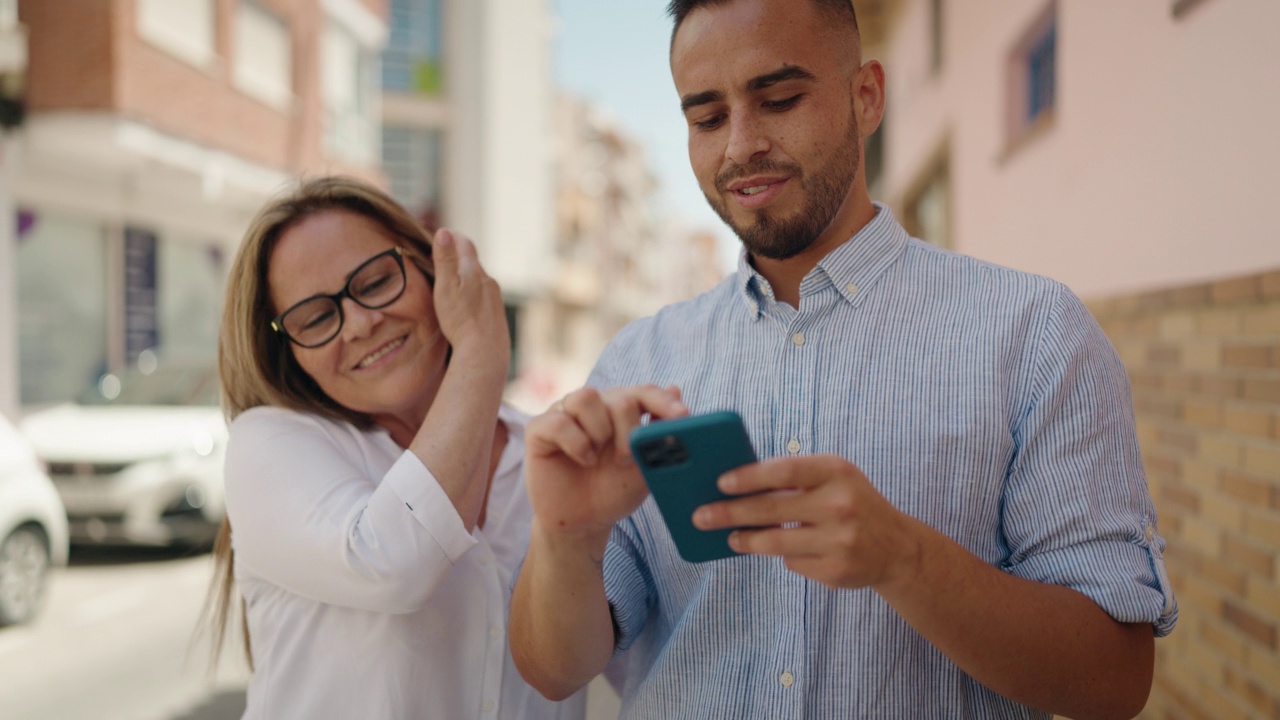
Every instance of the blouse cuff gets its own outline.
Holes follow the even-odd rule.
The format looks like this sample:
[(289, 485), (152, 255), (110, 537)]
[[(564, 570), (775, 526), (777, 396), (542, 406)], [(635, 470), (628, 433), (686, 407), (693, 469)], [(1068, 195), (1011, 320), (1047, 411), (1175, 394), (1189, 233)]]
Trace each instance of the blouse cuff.
[(455, 563), (460, 557), (479, 542), (472, 534), (467, 532), (461, 518), (452, 502), (431, 472), (413, 452), (406, 450), (388, 471), (384, 479), (399, 498), (409, 513), (436, 541), (451, 563)]

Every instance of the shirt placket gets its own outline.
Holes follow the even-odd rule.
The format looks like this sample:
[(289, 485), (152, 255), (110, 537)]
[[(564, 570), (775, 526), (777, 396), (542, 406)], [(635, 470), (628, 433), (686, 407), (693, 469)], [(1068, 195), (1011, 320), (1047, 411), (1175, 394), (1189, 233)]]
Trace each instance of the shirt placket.
[(483, 667), (483, 675), (480, 681), (480, 698), (479, 717), (485, 719), (498, 717), (505, 655), (503, 603), (491, 601), (503, 596), (503, 585), (497, 561), (489, 544), (483, 536), (479, 536), (479, 543), (473, 550), (477, 555), (477, 560), (487, 591), (483, 598), (476, 598), (477, 603), (483, 603), (487, 626)]
[[(774, 440), (777, 456), (796, 457), (813, 453), (816, 400), (817, 353), (820, 341), (815, 320), (824, 314), (831, 292), (821, 292), (804, 298), (798, 311), (786, 307), (782, 314), (784, 331), (780, 343), (780, 381), (776, 406), (782, 409)], [(784, 607), (791, 608), (782, 624), (775, 665), (777, 686), (780, 694), (780, 716), (799, 719), (803, 717), (804, 687), (812, 687), (808, 674), (806, 644), (809, 620), (808, 604), (809, 580), (783, 568), (781, 582), (785, 596)]]

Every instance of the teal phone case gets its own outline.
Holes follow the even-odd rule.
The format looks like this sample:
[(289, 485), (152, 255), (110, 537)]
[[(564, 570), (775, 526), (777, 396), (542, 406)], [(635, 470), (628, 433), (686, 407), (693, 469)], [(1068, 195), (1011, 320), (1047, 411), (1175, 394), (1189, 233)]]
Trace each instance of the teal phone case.
[(690, 562), (702, 562), (737, 555), (728, 545), (729, 529), (710, 531), (698, 530), (692, 523), (693, 512), (701, 505), (730, 497), (719, 490), (715, 484), (720, 475), (737, 467), (755, 462), (756, 456), (740, 416), (729, 410), (656, 422), (634, 428), (629, 438), (631, 449), (681, 557)]

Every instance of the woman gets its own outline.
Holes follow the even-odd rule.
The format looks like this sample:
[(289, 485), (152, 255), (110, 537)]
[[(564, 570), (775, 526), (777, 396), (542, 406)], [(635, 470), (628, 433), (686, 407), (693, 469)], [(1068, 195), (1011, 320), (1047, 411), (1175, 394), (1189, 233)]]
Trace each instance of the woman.
[(252, 673), (245, 719), (332, 718), (581, 718), (583, 698), (552, 704), (523, 682), (511, 661), (506, 639), (506, 613), (511, 573), (524, 554), (531, 514), (521, 477), (525, 418), (500, 404), (511, 351), (500, 290), (479, 265), (471, 242), (443, 229), (432, 239), (398, 204), (375, 188), (343, 177), (312, 180), (263, 209), (248, 232), (232, 267), (218, 353), (230, 431), (225, 467), (227, 518), (217, 549), (215, 642), (223, 637), (235, 587), (243, 597)]

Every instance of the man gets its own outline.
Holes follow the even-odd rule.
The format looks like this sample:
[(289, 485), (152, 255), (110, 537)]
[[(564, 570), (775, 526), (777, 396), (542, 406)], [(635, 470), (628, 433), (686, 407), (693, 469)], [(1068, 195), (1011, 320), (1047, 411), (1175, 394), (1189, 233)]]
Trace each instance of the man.
[[(1059, 283), (938, 250), (908, 237), (887, 208), (871, 203), (861, 162), (863, 140), (879, 126), (885, 99), (884, 71), (877, 61), (862, 62), (855, 15), (847, 0), (676, 0), (670, 65), (688, 124), (690, 160), (707, 199), (745, 244), (737, 274), (708, 293), (628, 326), (605, 351), (588, 385), (530, 424), (527, 481), (535, 512), (531, 545), (515, 589), (510, 619), (512, 651), (524, 676), (549, 697), (566, 697), (626, 650), (624, 716), (640, 718), (964, 718), (1132, 717), (1144, 706), (1152, 678), (1154, 636), (1169, 633), (1177, 616), (1135, 438), (1127, 379), (1114, 351), (1079, 301)], [(658, 419), (722, 409), (739, 411), (763, 461), (722, 476), (721, 489), (740, 498), (701, 507), (693, 519), (703, 529), (742, 527), (730, 541), (743, 557), (694, 565), (681, 560), (626, 448), (627, 435), (646, 413)]]

